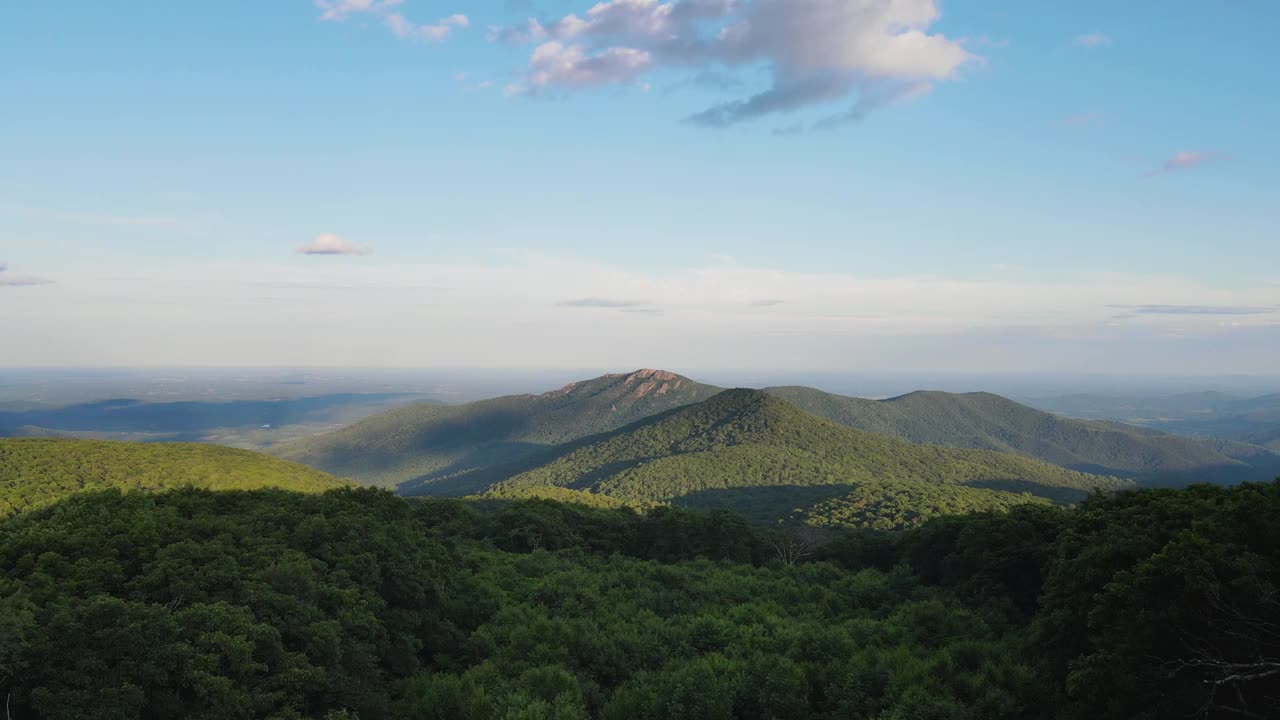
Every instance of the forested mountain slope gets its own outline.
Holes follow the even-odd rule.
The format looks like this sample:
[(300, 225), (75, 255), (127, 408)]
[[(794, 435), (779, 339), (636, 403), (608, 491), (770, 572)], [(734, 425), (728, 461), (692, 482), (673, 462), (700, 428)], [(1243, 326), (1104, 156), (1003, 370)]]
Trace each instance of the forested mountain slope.
[(155, 491), (189, 486), (217, 490), (275, 488), (303, 492), (320, 492), (344, 486), (338, 479), (309, 467), (253, 452), (210, 445), (182, 443), (137, 443), (79, 440), (31, 439), (0, 439), (0, 517), (48, 505), (76, 492), (111, 488)]
[(490, 488), (490, 494), (497, 496), (547, 486), (571, 489), (641, 503), (672, 503), (699, 508), (723, 507), (741, 510), (757, 519), (778, 518), (805, 502), (811, 504), (849, 493), (855, 484), (872, 482), (887, 484), (903, 481), (961, 485), (1028, 492), (1057, 500), (1078, 500), (1092, 490), (1126, 487), (1126, 481), (1068, 470), (1014, 455), (986, 451), (914, 444), (896, 438), (849, 429), (804, 412), (759, 390), (730, 390), (698, 404), (663, 415), (574, 448)]
[(802, 387), (778, 387), (766, 391), (804, 410), (855, 429), (892, 435), (909, 441), (1009, 452), (1081, 471), (1130, 477), (1165, 483), (1180, 481), (1223, 482), (1270, 479), (1280, 470), (1280, 456), (1257, 446), (1184, 437), (1118, 423), (1070, 419), (1044, 412), (989, 393), (954, 394), (938, 392), (918, 392), (883, 401), (844, 397)]
[(368, 484), (393, 487), (412, 481), (417, 485), (481, 468), (510, 462), (586, 436), (615, 430), (647, 417), (708, 398), (721, 390), (665, 371), (643, 370), (625, 375), (609, 375), (571, 385), (547, 394), (504, 397), (456, 406), (416, 405), (375, 416), (342, 430), (279, 447), (277, 455)]

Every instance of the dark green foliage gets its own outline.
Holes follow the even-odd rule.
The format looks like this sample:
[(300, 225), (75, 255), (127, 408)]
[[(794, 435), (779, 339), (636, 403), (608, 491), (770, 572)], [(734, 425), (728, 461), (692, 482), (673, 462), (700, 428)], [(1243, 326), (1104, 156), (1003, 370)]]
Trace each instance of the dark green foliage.
[(14, 717), (28, 718), (475, 718), (479, 719), (955, 717), (973, 719), (1034, 717), (1042, 710), (1040, 680), (1008, 649), (998, 630), (978, 614), (918, 585), (903, 573), (851, 572), (826, 563), (788, 567), (761, 564), (762, 537), (739, 518), (662, 508), (643, 515), (532, 501), (478, 509), (457, 501), (408, 502), (374, 490), (342, 490), (319, 496), (185, 490), (167, 494), (82, 493), (52, 507), (0, 522), (0, 689), (9, 698)]
[(291, 712), (319, 718), (325, 710), (351, 709), (363, 717), (383, 717), (394, 681), (410, 677), (439, 656), (456, 655), (465, 635), (466, 609), (450, 609), (467, 585), (455, 577), (457, 562), (402, 500), (374, 491), (340, 491), (314, 497), (269, 490), (255, 493), (186, 490), (162, 495), (83, 493), (52, 507), (0, 523), (0, 595), (19, 618), (0, 634), (0, 675), (15, 701), (15, 718), (287, 718)]
[[(1090, 497), (1078, 509), (998, 499), (992, 512), (932, 518), (914, 530), (795, 536), (750, 525), (739, 515), (658, 506), (645, 509), (593, 507), (541, 498), (516, 501), (403, 500), (383, 491), (342, 489), (320, 495), (187, 489), (164, 493), (80, 492), (44, 508), (0, 520), (0, 690), (14, 719), (53, 720), (87, 717), (159, 720), (178, 718), (577, 720), (651, 718), (1045, 720), (1278, 717), (1280, 709), (1280, 487), (1276, 484), (1124, 492)], [(758, 443), (780, 416), (750, 412), (724, 423), (681, 435), (692, 447)], [(940, 508), (955, 498), (930, 495), (936, 485), (885, 487)], [(788, 540), (818, 543), (782, 563), (778, 547)]]
[(1049, 500), (1024, 493), (1015, 493), (955, 485), (898, 480), (894, 482), (870, 481), (857, 484), (845, 495), (818, 503), (797, 513), (796, 520), (813, 526), (896, 530), (917, 527), (934, 518), (988, 512), (1006, 512), (1015, 507), (1030, 504), (1049, 505)]
[(663, 371), (644, 370), (626, 375), (610, 375), (571, 385), (547, 394), (504, 397), (457, 406), (420, 404), (375, 416), (340, 431), (301, 440), (278, 449), (278, 455), (368, 484), (397, 487), (411, 494), (420, 493), (436, 481), (519, 460), (547, 451), (552, 447), (591, 435), (615, 430), (642, 419), (710, 397), (721, 390)]
[(273, 487), (302, 492), (321, 492), (345, 485), (336, 478), (304, 466), (252, 452), (208, 445), (179, 443), (141, 444), (119, 442), (31, 439), (0, 439), (0, 517), (47, 505), (78, 491), (110, 488), (153, 491), (191, 486), (214, 489), (253, 489)]
[(909, 562), (923, 583), (950, 588), (970, 604), (1027, 629), (1015, 645), (1043, 676), (1054, 678), (1062, 718), (1115, 719), (1280, 717), (1280, 524), (1280, 482), (1245, 485), (1230, 489), (1205, 485), (1179, 490), (1147, 490), (1092, 497), (1077, 510), (1027, 506), (1002, 514), (944, 518), (897, 539), (863, 533), (843, 538), (824, 549), (823, 556), (853, 567)]
[(1056, 671), (1067, 671), (1066, 687), (1078, 707), (1098, 718), (1161, 718), (1198, 710), (1214, 717), (1280, 717), (1280, 523), (1280, 481), (1266, 485), (1244, 485), (1230, 490), (1201, 485), (1180, 491), (1153, 491), (1087, 501), (1059, 540), (1045, 583), (1041, 614), (1035, 625), (1039, 646)]
[[(1124, 487), (1125, 481), (1080, 473), (1016, 456), (984, 451), (916, 445), (892, 438), (848, 429), (807, 414), (760, 391), (734, 390), (565, 451), (544, 464), (491, 487), (491, 497), (524, 497), (535, 488), (561, 488), (643, 504), (671, 503), (704, 509), (725, 508), (742, 511), (758, 522), (791, 518), (797, 500), (803, 497), (809, 505), (852, 493), (874, 494), (876, 488), (891, 490), (903, 482), (911, 483), (909, 493), (930, 496), (940, 509), (952, 503), (984, 509), (1011, 504), (1014, 496), (976, 491), (949, 493), (943, 489), (929, 495), (919, 484), (980, 486), (985, 488), (1026, 490), (1057, 501), (1079, 499), (1092, 489)], [(842, 516), (837, 507), (828, 505), (823, 512), (832, 519)], [(869, 521), (852, 510), (849, 519), (856, 525)], [(915, 519), (903, 516), (893, 523), (911, 524)], [(809, 492), (801, 488), (829, 488), (829, 492)]]

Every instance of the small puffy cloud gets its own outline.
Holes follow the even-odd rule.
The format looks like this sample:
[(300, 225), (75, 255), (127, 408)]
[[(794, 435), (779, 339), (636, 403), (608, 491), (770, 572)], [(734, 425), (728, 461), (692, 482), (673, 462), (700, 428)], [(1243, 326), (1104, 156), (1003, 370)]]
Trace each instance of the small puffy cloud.
[(572, 89), (633, 82), (650, 71), (673, 69), (700, 72), (769, 68), (771, 86), (756, 94), (715, 105), (689, 118), (697, 125), (724, 127), (765, 115), (791, 112), (824, 104), (853, 100), (852, 108), (831, 117), (828, 126), (858, 121), (871, 110), (926, 91), (935, 83), (955, 77), (963, 66), (979, 60), (959, 41), (928, 31), (940, 15), (934, 0), (754, 0), (612, 0), (598, 3), (582, 16), (572, 13), (549, 23), (531, 19), (517, 26), (492, 30), (490, 39), (535, 44), (525, 80), (531, 89), (553, 87)]
[(1114, 44), (1111, 37), (1103, 32), (1095, 32), (1079, 35), (1072, 39), (1072, 45), (1076, 47), (1090, 49), (1110, 47)]
[(354, 244), (333, 233), (325, 233), (317, 236), (311, 241), (295, 250), (296, 254), (311, 255), (367, 255), (372, 252), (369, 248)]
[(1171, 157), (1159, 168), (1149, 173), (1153, 175), (1164, 174), (1197, 167), (1222, 157), (1222, 153), (1211, 151), (1179, 151)]
[(586, 308), (617, 309), (627, 309), (642, 308), (649, 304), (643, 301), (611, 299), (592, 297), (568, 300), (558, 303), (563, 307)]
[(6, 263), (0, 263), (0, 287), (26, 287), (52, 284), (53, 281), (47, 279), (7, 273), (8, 267)]

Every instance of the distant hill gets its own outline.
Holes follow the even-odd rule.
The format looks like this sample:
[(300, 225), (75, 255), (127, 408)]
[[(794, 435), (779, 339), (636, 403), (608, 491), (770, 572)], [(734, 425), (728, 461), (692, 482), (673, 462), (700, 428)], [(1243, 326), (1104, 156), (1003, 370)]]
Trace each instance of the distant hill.
[(153, 442), (203, 442), (254, 449), (346, 426), (377, 413), (421, 399), (421, 395), (405, 393), (342, 393), (316, 396), (245, 400), (160, 402), (137, 399), (115, 399), (57, 406), (38, 405), (27, 402), (0, 403), (0, 437), (56, 437)]
[(1280, 393), (1254, 397), (1241, 397), (1215, 392), (1159, 396), (1114, 396), (1081, 394), (1033, 400), (1032, 404), (1043, 409), (1073, 417), (1107, 419), (1189, 436), (1227, 438), (1280, 450)]
[(609, 375), (571, 385), (547, 394), (510, 396), (455, 406), (415, 405), (377, 415), (342, 430), (289, 443), (273, 451), (276, 455), (365, 483), (414, 491), (435, 481), (526, 458), (556, 446), (592, 435), (612, 431), (653, 415), (707, 399), (721, 390), (665, 371), (643, 370), (627, 374)]
[(1023, 492), (1060, 501), (1076, 501), (1092, 490), (1128, 487), (1127, 481), (1077, 472), (1018, 456), (987, 451), (914, 444), (892, 437), (854, 430), (806, 413), (767, 393), (753, 390), (729, 390), (690, 407), (679, 409), (567, 449), (542, 464), (489, 487), (490, 496), (523, 496), (532, 488), (555, 487), (640, 503), (671, 503), (688, 507), (736, 509), (756, 519), (781, 519), (804, 507), (850, 494), (861, 483), (877, 483), (886, 488), (900, 482), (963, 485), (996, 490)]
[(1247, 480), (1268, 480), (1280, 471), (1280, 456), (1258, 446), (1178, 436), (1114, 422), (1076, 420), (1041, 411), (989, 393), (954, 394), (938, 392), (918, 392), (883, 401), (845, 397), (803, 387), (779, 387), (766, 391), (804, 410), (845, 426), (918, 442), (1012, 453), (1081, 471), (1130, 477), (1162, 484), (1197, 482), (1237, 482)]
[(302, 492), (319, 492), (344, 486), (337, 478), (305, 466), (253, 452), (203, 444), (167, 443), (148, 444), (100, 441), (44, 439), (0, 439), (0, 517), (45, 506), (77, 491), (113, 488), (129, 490), (162, 490), (188, 486), (219, 490), (277, 488)]

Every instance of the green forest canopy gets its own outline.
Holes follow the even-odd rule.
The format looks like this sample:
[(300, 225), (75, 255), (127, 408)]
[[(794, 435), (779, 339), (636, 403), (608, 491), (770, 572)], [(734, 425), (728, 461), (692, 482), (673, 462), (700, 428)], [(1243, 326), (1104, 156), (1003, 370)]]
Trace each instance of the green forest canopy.
[(323, 492), (346, 484), (331, 476), (305, 466), (252, 452), (202, 444), (176, 443), (150, 444), (81, 440), (30, 439), (0, 439), (0, 517), (48, 505), (78, 491), (111, 488), (154, 491), (189, 486), (214, 489), (253, 489), (273, 487), (304, 492)]
[(701, 514), (672, 508), (603, 510), (539, 500), (486, 506), (456, 501), (408, 501), (377, 490), (336, 490), (318, 496), (268, 491), (87, 492), (0, 523), (0, 686), (13, 717), (40, 720), (80, 718), (363, 718), (451, 719), (914, 718), (960, 720), (1169, 718), (1197, 711), (1207, 719), (1280, 714), (1280, 525), (1280, 486), (1276, 484), (1127, 492), (1090, 498), (1077, 510), (1031, 505), (997, 513), (941, 518), (906, 533), (853, 532), (785, 556), (778, 549), (796, 538), (756, 529), (730, 513)]

